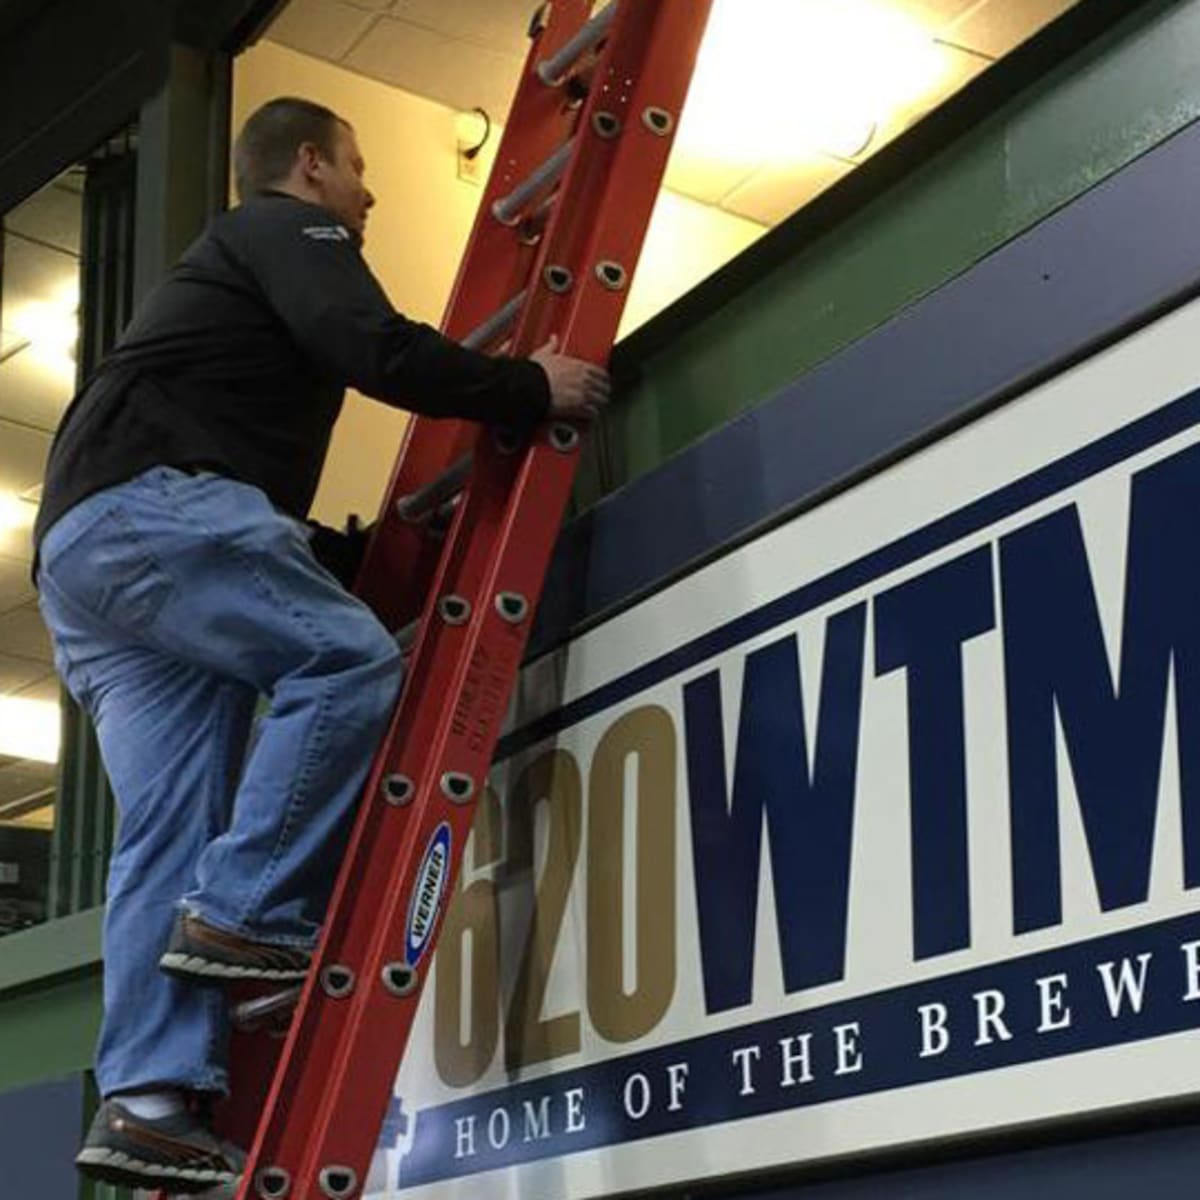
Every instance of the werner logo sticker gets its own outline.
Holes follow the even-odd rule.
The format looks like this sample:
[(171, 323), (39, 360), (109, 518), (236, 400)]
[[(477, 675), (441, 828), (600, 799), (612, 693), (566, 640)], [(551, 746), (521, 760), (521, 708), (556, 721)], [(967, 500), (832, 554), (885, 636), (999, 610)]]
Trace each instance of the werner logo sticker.
[(445, 891), (450, 861), (451, 831), (448, 823), (444, 822), (437, 827), (424, 854), (411, 900), (406, 925), (406, 960), (409, 966), (417, 966), (428, 947), (432, 930), (435, 925)]

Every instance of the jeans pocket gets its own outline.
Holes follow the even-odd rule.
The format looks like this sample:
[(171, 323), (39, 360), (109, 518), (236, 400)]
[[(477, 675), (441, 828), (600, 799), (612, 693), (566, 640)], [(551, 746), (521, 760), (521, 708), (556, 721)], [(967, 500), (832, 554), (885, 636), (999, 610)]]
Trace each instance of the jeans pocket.
[(42, 569), (52, 575), (56, 587), (74, 603), (113, 626), (135, 632), (145, 630), (155, 622), (174, 589), (173, 582), (121, 506), (114, 506)]

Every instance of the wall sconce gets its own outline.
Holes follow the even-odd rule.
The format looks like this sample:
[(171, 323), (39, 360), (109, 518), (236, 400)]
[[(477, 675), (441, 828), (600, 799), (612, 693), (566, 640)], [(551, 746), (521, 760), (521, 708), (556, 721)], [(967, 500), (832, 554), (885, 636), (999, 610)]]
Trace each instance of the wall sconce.
[(479, 157), (491, 136), (492, 123), (488, 114), (481, 106), (471, 110), (458, 112), (455, 119), (455, 131), (457, 147), (458, 178), (476, 184), (482, 184)]

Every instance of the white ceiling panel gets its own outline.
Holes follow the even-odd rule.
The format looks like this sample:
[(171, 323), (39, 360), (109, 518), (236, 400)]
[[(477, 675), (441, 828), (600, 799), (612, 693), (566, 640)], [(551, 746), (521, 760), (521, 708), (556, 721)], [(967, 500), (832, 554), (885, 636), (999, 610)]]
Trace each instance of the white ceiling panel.
[(938, 35), (943, 39), (997, 58), (1008, 53), (1052, 20), (1074, 6), (1077, 0), (983, 0)]
[(10, 357), (0, 361), (0, 416), (48, 432), (54, 431), (73, 395), (75, 382), (75, 362), (66, 356), (43, 357), (34, 346), (28, 346)]
[(752, 163), (731, 163), (706, 156), (677, 144), (669, 160), (664, 182), (665, 186), (702, 202), (714, 205), (753, 175), (757, 167)]
[(524, 61), (520, 57), (474, 45), (399, 19), (381, 18), (343, 61), (346, 67), (460, 110), (481, 106), (494, 115), (507, 112)]
[(52, 668), (53, 656), (50, 638), (35, 604), (27, 604), (0, 616), (0, 654), (16, 657), (38, 660)]
[(56, 785), (57, 765), (25, 760), (6, 760), (0, 768), (0, 808), (18, 804), (23, 800), (33, 798)]
[(31, 533), (29, 529), (10, 529), (0, 526), (0, 557), (7, 559), (23, 561), (27, 567), (32, 564), (33, 556), (33, 547)]
[(78, 256), (80, 252), (82, 217), (82, 205), (80, 193), (55, 181), (4, 216), (4, 229), (53, 246)]
[(35, 659), (8, 655), (0, 653), (0, 695), (20, 692), (27, 696), (25, 689), (35, 686), (47, 679), (47, 666), (42, 662)]
[(3, 261), (3, 306), (0, 322), (5, 328), (19, 332), (21, 327), (12, 319), (15, 309), (31, 302), (53, 302), (77, 290), (79, 274), (79, 260), (72, 254), (27, 240), (23, 237), (6, 234)]
[(0, 328), (0, 363), (17, 351), (29, 344), (28, 339)]
[(783, 221), (853, 169), (853, 163), (822, 155), (816, 155), (803, 163), (763, 168), (723, 200), (722, 208), (760, 223), (773, 226)]
[(972, 51), (966, 50), (956, 45), (939, 44), (938, 50), (942, 63), (942, 71), (936, 87), (892, 112), (884, 124), (880, 126), (862, 154), (856, 156), (856, 161), (863, 161), (941, 104), (991, 65), (992, 60)]
[(34, 589), (30, 578), (29, 565), (26, 561), (0, 557), (0, 615), (22, 604), (26, 604), (35, 599)]
[(5, 421), (2, 415), (2, 402), (0, 402), (0, 489), (21, 493), (42, 483), (46, 460), (52, 438), (50, 434)]
[(314, 56), (336, 61), (342, 58), (378, 18), (376, 14), (337, 0), (293, 0), (271, 27), (271, 39), (291, 48)]
[(26, 699), (58, 703), (62, 698), (62, 685), (57, 675), (53, 672), (49, 672), (36, 680), (21, 687), (18, 692), (21, 698)]
[(529, 46), (528, 25), (537, 5), (529, 0), (397, 0), (392, 10), (395, 17), (449, 36), (476, 43), (524, 59)]
[[(980, 0), (891, 0), (890, 6), (903, 12), (915, 19), (923, 28), (937, 34), (955, 20), (961, 17), (974, 7), (978, 7)], [(1020, 0), (1017, 0), (1016, 6), (1020, 6)]]

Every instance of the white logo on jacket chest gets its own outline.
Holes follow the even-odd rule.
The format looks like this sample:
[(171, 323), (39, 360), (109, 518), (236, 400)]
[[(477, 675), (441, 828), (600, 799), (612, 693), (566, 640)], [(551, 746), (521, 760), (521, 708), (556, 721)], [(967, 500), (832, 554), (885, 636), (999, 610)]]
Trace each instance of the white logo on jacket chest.
[(302, 231), (304, 236), (317, 240), (340, 241), (348, 241), (352, 239), (349, 231), (344, 225), (330, 225), (328, 226), (315, 226), (305, 227)]

